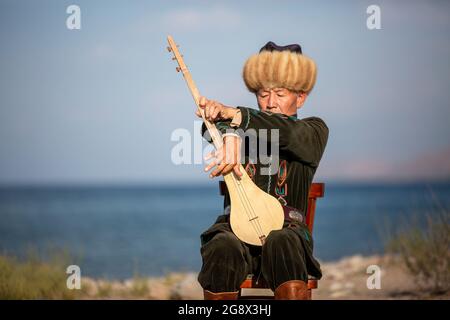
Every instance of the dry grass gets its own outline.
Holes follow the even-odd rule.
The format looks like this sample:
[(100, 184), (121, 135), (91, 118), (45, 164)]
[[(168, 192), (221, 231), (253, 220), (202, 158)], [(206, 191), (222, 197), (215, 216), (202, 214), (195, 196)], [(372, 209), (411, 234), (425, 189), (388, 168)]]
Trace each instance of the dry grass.
[(450, 210), (446, 210), (442, 209), (436, 213), (427, 214), (426, 225), (421, 225), (414, 219), (407, 223), (395, 233), (387, 244), (386, 250), (400, 256), (406, 268), (413, 276), (417, 284), (421, 289), (426, 290), (434, 294), (444, 294), (450, 291)]
[(49, 262), (45, 263), (38, 258), (33, 254), (29, 254), (25, 261), (20, 261), (16, 258), (9, 256), (0, 256), (0, 299), (75, 299), (78, 293), (77, 290), (69, 290), (66, 285), (67, 275), (65, 272), (68, 264), (68, 255), (64, 253), (55, 253)]
[[(198, 289), (197, 283), (192, 283), (190, 274), (170, 273), (161, 277), (146, 277), (135, 274), (133, 278), (124, 281), (116, 280), (95, 279), (81, 276), (81, 290), (69, 290), (66, 285), (68, 276), (66, 269), (71, 260), (68, 254), (56, 250), (51, 259), (43, 260), (31, 252), (25, 259), (19, 259), (15, 257), (0, 254), (0, 300), (61, 299), (180, 299), (186, 296), (190, 298), (197, 298), (197, 293), (201, 293)], [(177, 287), (184, 283), (185, 287)]]

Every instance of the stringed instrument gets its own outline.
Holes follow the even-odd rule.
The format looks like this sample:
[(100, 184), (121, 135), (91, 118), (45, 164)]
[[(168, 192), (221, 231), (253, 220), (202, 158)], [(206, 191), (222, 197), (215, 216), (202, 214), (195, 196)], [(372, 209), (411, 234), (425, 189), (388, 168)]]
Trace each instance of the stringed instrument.
[[(249, 244), (257, 246), (263, 245), (268, 234), (273, 230), (278, 230), (282, 228), (284, 220), (284, 212), (281, 203), (274, 197), (259, 188), (248, 175), (245, 169), (240, 165), (241, 178), (232, 171), (223, 176), (229, 192), (231, 205), (230, 218), (230, 223), (233, 233), (242, 241)], [(177, 61), (178, 65), (176, 68), (177, 72), (181, 71), (185, 79), (199, 111), (212, 139), (214, 146), (217, 150), (221, 148), (223, 144), (222, 136), (214, 124), (205, 118), (204, 110), (199, 105), (200, 94), (194, 82), (188, 69), (185, 64), (176, 44), (171, 36), (168, 36), (168, 51), (174, 54), (173, 60)]]

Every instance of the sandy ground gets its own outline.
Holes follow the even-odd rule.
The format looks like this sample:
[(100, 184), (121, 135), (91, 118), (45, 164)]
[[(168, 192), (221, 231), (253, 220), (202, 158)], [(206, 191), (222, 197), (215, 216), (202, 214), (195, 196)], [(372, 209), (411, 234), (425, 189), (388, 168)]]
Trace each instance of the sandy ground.
[[(313, 299), (359, 299), (363, 300), (372, 299), (450, 299), (450, 292), (439, 295), (432, 295), (429, 290), (417, 286), (413, 278), (407, 271), (399, 260), (389, 256), (373, 256), (365, 257), (356, 255), (331, 263), (322, 263), (323, 276), (318, 285), (318, 289), (313, 290)], [(134, 279), (121, 282), (117, 281), (107, 281), (88, 279), (83, 279), (84, 298), (117, 299), (203, 299), (202, 287), (197, 283), (197, 273), (174, 273), (160, 278), (148, 278)], [(368, 278), (373, 276), (373, 271), (368, 272), (367, 268), (372, 265), (379, 267), (380, 273), (380, 288), (369, 289), (367, 285)], [(373, 280), (368, 282), (376, 284)]]

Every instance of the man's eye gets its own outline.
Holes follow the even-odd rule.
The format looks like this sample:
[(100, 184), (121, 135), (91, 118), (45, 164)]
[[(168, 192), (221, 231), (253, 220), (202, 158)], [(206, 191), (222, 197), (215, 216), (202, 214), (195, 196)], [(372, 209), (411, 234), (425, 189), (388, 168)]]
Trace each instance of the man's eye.
[(277, 94), (278, 97), (284, 97), (284, 95), (282, 94)]
[(262, 95), (259, 97), (264, 98), (268, 97), (268, 95)]

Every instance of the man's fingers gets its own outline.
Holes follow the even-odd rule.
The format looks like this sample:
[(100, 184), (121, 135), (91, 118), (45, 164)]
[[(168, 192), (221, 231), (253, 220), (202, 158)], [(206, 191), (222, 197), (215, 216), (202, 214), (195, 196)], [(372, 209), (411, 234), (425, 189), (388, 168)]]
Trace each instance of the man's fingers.
[(233, 170), (238, 177), (242, 177), (242, 174), (240, 170), (240, 164), (238, 164), (234, 166)]
[(220, 175), (225, 175), (233, 171), (238, 177), (242, 177), (242, 173), (240, 169), (240, 141), (236, 137), (230, 136), (226, 136), (224, 139), (224, 144), (218, 149), (207, 154), (204, 159), (208, 160), (214, 157), (214, 161), (209, 164), (205, 167), (205, 171), (209, 171), (215, 164), (218, 167), (210, 174), (210, 178)]
[(210, 121), (216, 120), (217, 116), (222, 109), (222, 105), (216, 101), (212, 100), (209, 100), (205, 108), (205, 110), (208, 110), (207, 119)]
[(211, 119), (214, 120), (216, 119), (221, 110), (220, 109), (217, 105), (216, 105), (213, 112), (211, 114)]
[(217, 114), (217, 105), (212, 105), (208, 107), (208, 118), (206, 118), (210, 121), (213, 121), (215, 118), (215, 114)]
[[(203, 109), (204, 109), (205, 120), (214, 121), (219, 115), (222, 116), (222, 115), (221, 111), (224, 109), (222, 104), (214, 100), (209, 100), (202, 96), (199, 99), (199, 107)], [(201, 117), (201, 113), (195, 113), (200, 117)]]
[(215, 158), (220, 162), (222, 162), (224, 153), (222, 148), (221, 148), (216, 151), (214, 153)]
[(227, 166), (223, 169), (221, 174), (224, 175), (225, 175), (232, 171), (234, 166), (234, 164), (227, 164), (229, 165), (225, 165)]
[(205, 108), (205, 117), (208, 121), (209, 120), (209, 116), (211, 112), (211, 107), (208, 103)]
[(213, 151), (209, 153), (204, 157), (204, 159), (205, 161), (210, 159), (215, 156), (215, 152)]
[(211, 168), (212, 168), (218, 163), (214, 160), (206, 166), (204, 170), (205, 170), (206, 173), (208, 171), (211, 170)]
[(205, 97), (201, 96), (203, 97), (200, 97), (199, 102), (200, 107), (203, 108), (205, 107), (208, 101)]
[(213, 157), (214, 157), (219, 161), (223, 160), (222, 159), (223, 152), (220, 150), (216, 151), (213, 151), (207, 154), (204, 158), (205, 161), (211, 159)]
[(211, 178), (220, 174), (227, 165), (228, 164), (222, 163), (210, 174), (210, 176)]
[(212, 111), (213, 111), (213, 106), (210, 102), (212, 101), (208, 101), (208, 103), (206, 105), (204, 111), (205, 109), (205, 118), (209, 120), (210, 120), (210, 116)]

